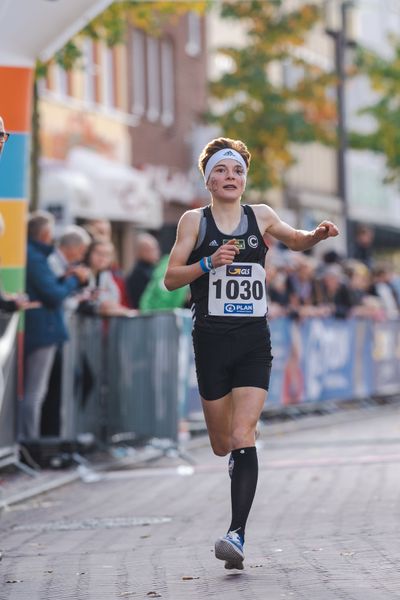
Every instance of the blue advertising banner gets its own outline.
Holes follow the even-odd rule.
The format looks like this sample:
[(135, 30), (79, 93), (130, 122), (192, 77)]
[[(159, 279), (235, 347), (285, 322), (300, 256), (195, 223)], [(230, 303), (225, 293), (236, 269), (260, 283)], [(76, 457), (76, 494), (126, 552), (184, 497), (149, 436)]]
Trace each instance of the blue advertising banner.
[(273, 357), (270, 384), (267, 401), (267, 406), (286, 405), (295, 404), (301, 401), (303, 393), (303, 375), (301, 371), (297, 340), (298, 336), (296, 329), (297, 327), (296, 323), (289, 319), (285, 318), (277, 318), (269, 322), (271, 334), (272, 351)]
[(329, 318), (325, 319), (309, 319), (301, 323), (301, 360), (304, 377), (304, 401), (319, 401), (348, 398), (352, 398), (353, 385), (352, 370), (353, 364), (355, 335), (354, 334), (354, 321), (350, 321)]
[[(285, 318), (277, 318), (269, 321), (271, 335), (273, 359), (269, 393), (265, 409), (284, 407), (304, 403), (314, 403), (367, 398), (373, 395), (396, 393), (400, 392), (400, 321), (375, 322), (364, 319), (311, 318), (300, 322)], [(184, 316), (181, 331), (186, 340), (182, 348), (187, 360), (185, 364), (186, 387), (186, 396), (184, 404), (184, 412), (186, 416), (201, 412), (201, 404), (198, 392), (191, 338), (191, 318)]]
[(399, 392), (400, 372), (400, 322), (391, 320), (373, 324), (372, 355), (373, 389), (374, 393), (390, 394)]

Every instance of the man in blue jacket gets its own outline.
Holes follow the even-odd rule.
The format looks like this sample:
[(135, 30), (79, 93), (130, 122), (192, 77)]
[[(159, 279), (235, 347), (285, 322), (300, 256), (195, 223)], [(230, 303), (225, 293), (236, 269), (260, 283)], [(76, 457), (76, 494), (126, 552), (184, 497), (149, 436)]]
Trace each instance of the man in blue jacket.
[(21, 440), (37, 439), (40, 435), (41, 410), (46, 394), (56, 349), (69, 338), (63, 315), (63, 301), (87, 282), (89, 273), (87, 268), (79, 265), (70, 270), (70, 274), (62, 279), (58, 279), (49, 266), (47, 259), (54, 249), (52, 244), (54, 228), (54, 219), (51, 214), (43, 211), (37, 211), (30, 216), (28, 223), (28, 245), (26, 275), (26, 290), (30, 300), (41, 302), (41, 308), (26, 313), (25, 328), (25, 393), (21, 404), (19, 432)]

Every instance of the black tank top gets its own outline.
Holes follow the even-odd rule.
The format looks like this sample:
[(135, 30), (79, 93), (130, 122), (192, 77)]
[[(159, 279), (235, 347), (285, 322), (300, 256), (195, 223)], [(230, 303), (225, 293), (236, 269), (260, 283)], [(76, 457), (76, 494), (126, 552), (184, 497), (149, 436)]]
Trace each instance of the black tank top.
[[(260, 232), (253, 209), (248, 205), (242, 205), (244, 213), (247, 217), (247, 230), (241, 233), (229, 235), (221, 232), (216, 225), (210, 206), (204, 208), (203, 213), (206, 223), (204, 238), (198, 246), (191, 253), (186, 264), (194, 264), (204, 257), (212, 255), (219, 247), (231, 239), (237, 239), (240, 252), (236, 256), (233, 262), (259, 263), (264, 269), (266, 253), (268, 249)], [(226, 331), (240, 327), (245, 324), (265, 321), (265, 317), (253, 317), (243, 316), (237, 317), (221, 316), (212, 316), (208, 314), (208, 296), (209, 274), (205, 273), (190, 284), (192, 305), (192, 312), (195, 326), (205, 328), (212, 327), (213, 331), (218, 330)]]

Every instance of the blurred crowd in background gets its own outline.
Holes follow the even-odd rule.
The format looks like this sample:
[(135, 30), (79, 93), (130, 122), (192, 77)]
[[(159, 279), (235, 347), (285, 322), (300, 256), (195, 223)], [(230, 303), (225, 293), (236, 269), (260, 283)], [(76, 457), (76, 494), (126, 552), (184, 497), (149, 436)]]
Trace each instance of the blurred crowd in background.
[[(48, 396), (51, 376), (57, 365), (62, 363), (62, 346), (69, 339), (68, 324), (72, 315), (76, 313), (89, 317), (131, 317), (157, 310), (171, 310), (190, 306), (189, 287), (168, 293), (163, 281), (169, 255), (161, 256), (160, 246), (156, 236), (147, 231), (137, 232), (134, 261), (128, 272), (123, 272), (118, 263), (115, 250), (111, 223), (104, 219), (89, 220), (79, 225), (65, 226), (55, 240), (55, 219), (51, 213), (39, 210), (30, 214), (27, 229), (26, 295), (22, 298), (4, 296), (2, 309), (11, 312), (25, 308), (24, 357), (24, 395), (20, 404), (19, 435), (21, 440), (38, 439), (43, 433), (43, 428), (50, 427), (50, 434), (59, 432), (59, 408), (57, 404), (55, 421), (51, 415), (51, 408), (44, 408)], [(362, 224), (356, 232), (354, 257), (348, 258), (333, 250), (328, 250), (318, 258), (310, 253), (293, 252), (267, 238), (266, 242), (269, 248), (266, 261), (269, 318), (286, 317), (298, 320), (313, 317), (331, 317), (340, 319), (358, 317), (375, 320), (398, 319), (400, 315), (400, 278), (392, 270), (391, 265), (374, 259), (374, 235), (372, 229)], [(60, 378), (56, 376), (56, 394), (50, 390), (50, 394), (59, 402)]]
[(273, 247), (267, 257), (268, 292), (270, 301), (269, 310), (269, 317), (288, 316), (292, 318), (325, 317), (345, 318), (350, 317), (364, 317), (376, 320), (395, 319), (400, 316), (400, 277), (394, 271), (391, 263), (374, 259), (373, 248), (374, 236), (372, 228), (362, 225), (356, 233), (354, 258), (347, 258), (332, 250), (325, 252), (320, 259), (304, 253), (296, 253), (280, 248)]

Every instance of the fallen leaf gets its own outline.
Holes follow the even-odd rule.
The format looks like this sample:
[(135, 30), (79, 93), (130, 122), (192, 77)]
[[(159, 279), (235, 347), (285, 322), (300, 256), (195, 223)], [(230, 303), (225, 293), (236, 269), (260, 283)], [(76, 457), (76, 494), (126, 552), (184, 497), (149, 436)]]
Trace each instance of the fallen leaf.
[(6, 583), (13, 584), (23, 582), (23, 580), (6, 580), (5, 584)]
[(200, 579), (200, 577), (196, 576), (182, 576), (182, 580), (189, 580)]

